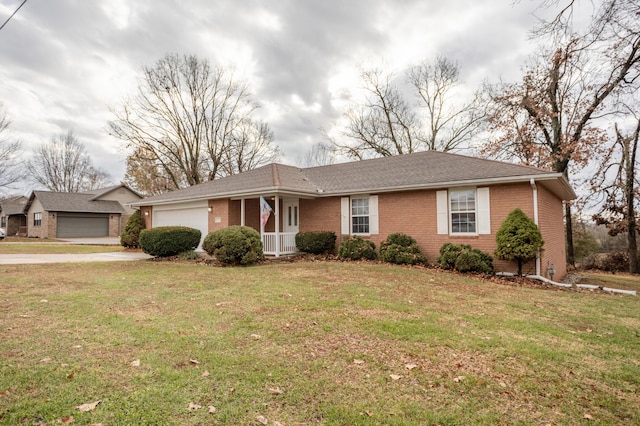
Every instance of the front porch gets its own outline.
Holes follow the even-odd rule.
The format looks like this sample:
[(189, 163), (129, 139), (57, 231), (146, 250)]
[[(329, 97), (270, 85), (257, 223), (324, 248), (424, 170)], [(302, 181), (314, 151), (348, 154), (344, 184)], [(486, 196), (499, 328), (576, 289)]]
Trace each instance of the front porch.
[(263, 249), (264, 254), (278, 257), (281, 255), (289, 255), (294, 254), (298, 251), (295, 242), (295, 237), (297, 233), (289, 232), (278, 233), (272, 232), (263, 232), (261, 236), (262, 237)]
[(252, 227), (260, 232), (264, 255), (279, 257), (283, 255), (290, 255), (298, 252), (295, 242), (295, 237), (299, 230), (299, 199), (291, 197), (282, 197), (275, 194), (266, 194), (259, 198), (243, 198), (235, 201), (240, 201), (240, 225)]

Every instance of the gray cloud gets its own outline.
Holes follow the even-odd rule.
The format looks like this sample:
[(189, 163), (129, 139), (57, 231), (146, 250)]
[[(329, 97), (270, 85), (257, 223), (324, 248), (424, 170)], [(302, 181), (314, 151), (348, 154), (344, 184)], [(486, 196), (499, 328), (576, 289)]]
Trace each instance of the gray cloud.
[[(84, 1), (58, 0), (52, 1), (29, 1), (0, 33), (0, 97), (13, 121), (12, 130), (30, 148), (70, 129), (85, 143), (97, 166), (107, 169), (115, 180), (123, 178), (125, 157), (121, 144), (106, 133), (106, 125), (111, 116), (109, 109), (135, 90), (137, 77), (142, 66), (150, 66), (167, 53), (193, 54), (224, 66), (235, 66), (238, 74), (251, 80), (257, 100), (263, 103), (261, 114), (271, 125), (287, 162), (292, 163), (323, 137), (319, 129), (332, 127), (342, 112), (333, 105), (342, 97), (343, 103), (358, 88), (351, 85), (329, 89), (338, 72), (385, 61), (397, 70), (442, 53), (458, 61), (468, 84), (476, 85), (484, 78), (496, 79), (500, 74), (515, 79), (530, 47), (526, 34), (536, 20), (530, 15), (531, 4), (518, 4), (497, 0), (479, 3), (471, 0), (434, 1), (404, 0), (331, 0), (308, 2), (292, 0), (274, 2), (221, 0), (181, 2), (177, 0), (106, 0)], [(0, 0), (0, 21), (19, 5), (19, 0)]]

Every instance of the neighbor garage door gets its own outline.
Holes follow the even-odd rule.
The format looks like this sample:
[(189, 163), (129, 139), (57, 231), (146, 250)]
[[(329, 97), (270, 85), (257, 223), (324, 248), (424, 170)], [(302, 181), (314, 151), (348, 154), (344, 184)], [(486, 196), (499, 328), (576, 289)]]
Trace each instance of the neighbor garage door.
[(208, 204), (205, 200), (204, 202), (193, 202), (160, 206), (153, 206), (152, 227), (168, 226), (185, 226), (201, 230), (201, 242), (208, 232)]
[(109, 214), (70, 213), (58, 213), (57, 226), (57, 238), (73, 238), (96, 237), (105, 237), (109, 236)]

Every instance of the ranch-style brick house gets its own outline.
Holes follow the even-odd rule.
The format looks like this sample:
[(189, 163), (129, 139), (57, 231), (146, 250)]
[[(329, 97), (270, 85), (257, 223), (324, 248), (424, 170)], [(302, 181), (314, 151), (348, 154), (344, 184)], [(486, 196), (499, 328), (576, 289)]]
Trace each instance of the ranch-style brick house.
[[(132, 204), (140, 209), (147, 228), (174, 225), (181, 225), (199, 229), (204, 237), (207, 233), (233, 225), (249, 226), (261, 232), (265, 254), (277, 256), (296, 252), (295, 233), (310, 231), (334, 231), (338, 237), (338, 244), (346, 235), (358, 235), (373, 241), (378, 248), (390, 233), (402, 232), (415, 238), (424, 254), (434, 262), (443, 243), (467, 244), (492, 254), (496, 247), (495, 235), (509, 212), (518, 207), (538, 224), (545, 242), (544, 249), (536, 261), (526, 265), (523, 272), (549, 277), (548, 270), (552, 265), (555, 270), (554, 279), (562, 279), (566, 274), (563, 210), (563, 201), (575, 199), (576, 195), (562, 174), (527, 166), (433, 151), (417, 153), (309, 168), (301, 168), (279, 164), (271, 164), (249, 171), (141, 200)], [(268, 202), (273, 211), (264, 227), (260, 220), (260, 198)], [(516, 264), (495, 260), (496, 271), (516, 272)]]

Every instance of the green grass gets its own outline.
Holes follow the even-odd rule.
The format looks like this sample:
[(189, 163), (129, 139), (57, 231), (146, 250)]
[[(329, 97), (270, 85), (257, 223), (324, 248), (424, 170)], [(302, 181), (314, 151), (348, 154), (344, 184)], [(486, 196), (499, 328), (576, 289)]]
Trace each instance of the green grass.
[(640, 275), (633, 275), (626, 273), (615, 273), (617, 274), (603, 272), (587, 271), (580, 271), (578, 275), (581, 277), (579, 283), (589, 284), (618, 289), (635, 290), (640, 294)]
[[(72, 416), (75, 424), (227, 424), (256, 424), (257, 415), (284, 424), (370, 425), (459, 424), (640, 424), (640, 302), (638, 297), (519, 287), (424, 269), (365, 263), (315, 262), (277, 263), (248, 268), (222, 268), (193, 263), (145, 262), (2, 266), (0, 274), (0, 424), (51, 424)], [(80, 412), (75, 406), (101, 400), (93, 412)], [(203, 407), (188, 411), (190, 402)], [(130, 363), (140, 359), (139, 368)]]

